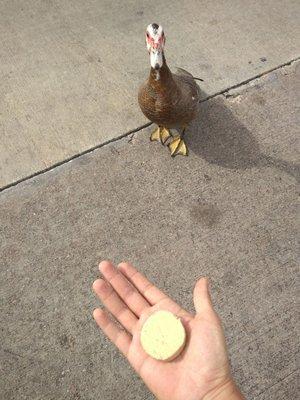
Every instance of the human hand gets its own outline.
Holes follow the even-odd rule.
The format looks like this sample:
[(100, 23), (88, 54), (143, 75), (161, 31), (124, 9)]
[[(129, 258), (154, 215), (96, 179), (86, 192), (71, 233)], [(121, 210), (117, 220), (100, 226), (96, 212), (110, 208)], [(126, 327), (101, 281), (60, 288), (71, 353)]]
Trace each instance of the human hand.
[[(124, 329), (119, 328), (115, 322), (110, 318), (107, 312), (100, 309), (94, 311), (94, 318), (99, 326), (107, 336), (119, 349), (155, 396), (160, 400), (203, 400), (218, 399), (231, 400), (243, 398), (231, 378), (224, 336), (219, 318), (213, 309), (209, 293), (207, 278), (200, 279), (196, 284), (194, 294), (195, 315), (190, 314), (152, 284), (130, 264), (122, 263), (116, 268), (109, 261), (102, 261), (99, 266), (104, 279), (99, 279), (94, 282), (93, 289), (108, 311), (120, 322)], [(140, 344), (140, 334), (142, 326), (148, 316), (158, 310), (168, 310), (180, 318), (187, 332), (187, 342), (184, 350), (176, 359), (170, 362), (159, 361), (152, 358), (145, 353)]]

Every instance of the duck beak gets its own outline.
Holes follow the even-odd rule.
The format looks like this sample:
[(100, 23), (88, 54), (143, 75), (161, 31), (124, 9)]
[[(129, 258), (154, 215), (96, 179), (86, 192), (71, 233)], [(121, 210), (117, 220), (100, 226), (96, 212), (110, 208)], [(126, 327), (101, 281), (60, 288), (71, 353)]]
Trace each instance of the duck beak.
[(152, 68), (157, 70), (161, 68), (163, 64), (163, 62), (162, 51), (159, 49), (153, 49), (152, 47), (150, 54), (150, 60), (151, 66)]

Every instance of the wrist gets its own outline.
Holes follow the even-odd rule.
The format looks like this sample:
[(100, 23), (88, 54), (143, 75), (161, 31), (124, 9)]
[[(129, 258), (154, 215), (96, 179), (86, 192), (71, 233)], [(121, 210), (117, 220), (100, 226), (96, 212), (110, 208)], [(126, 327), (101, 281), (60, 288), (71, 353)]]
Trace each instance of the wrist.
[(236, 385), (233, 380), (230, 379), (221, 385), (217, 387), (208, 393), (204, 396), (203, 400), (243, 400), (245, 399)]

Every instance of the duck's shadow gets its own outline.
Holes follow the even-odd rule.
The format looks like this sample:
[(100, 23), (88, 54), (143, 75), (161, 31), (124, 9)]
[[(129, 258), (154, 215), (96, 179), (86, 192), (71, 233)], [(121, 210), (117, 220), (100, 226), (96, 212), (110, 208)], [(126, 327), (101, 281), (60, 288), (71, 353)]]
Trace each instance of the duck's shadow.
[[(198, 155), (209, 163), (216, 164), (222, 167), (235, 170), (256, 167), (275, 167), (295, 178), (299, 183), (300, 179), (300, 165), (295, 163), (282, 160), (263, 154), (260, 150), (258, 142), (254, 136), (234, 115), (225, 105), (221, 97), (217, 96), (201, 103), (199, 107), (199, 116), (189, 127), (186, 137), (186, 141), (190, 151)], [(201, 98), (207, 98), (206, 92), (201, 91)]]

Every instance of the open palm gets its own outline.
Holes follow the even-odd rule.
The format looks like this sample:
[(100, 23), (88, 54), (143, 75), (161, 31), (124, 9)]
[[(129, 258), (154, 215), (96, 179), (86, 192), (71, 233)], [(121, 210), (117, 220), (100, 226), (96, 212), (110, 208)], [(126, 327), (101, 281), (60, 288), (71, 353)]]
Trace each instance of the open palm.
[[(161, 400), (199, 400), (230, 381), (230, 374), (224, 338), (220, 321), (212, 306), (209, 294), (207, 281), (204, 277), (198, 281), (194, 290), (194, 303), (197, 315), (190, 314), (152, 284), (130, 264), (122, 263), (116, 268), (109, 261), (103, 261), (99, 267), (104, 279), (97, 279), (92, 287), (106, 308), (125, 329), (121, 329), (110, 317), (107, 312), (100, 309), (94, 310), (94, 318), (99, 326), (109, 338), (127, 358), (129, 362), (157, 398)], [(148, 316), (156, 310), (169, 310), (180, 318), (187, 331), (187, 343), (183, 352), (174, 360), (170, 362), (157, 361), (146, 354), (140, 345), (140, 334), (141, 328)]]

